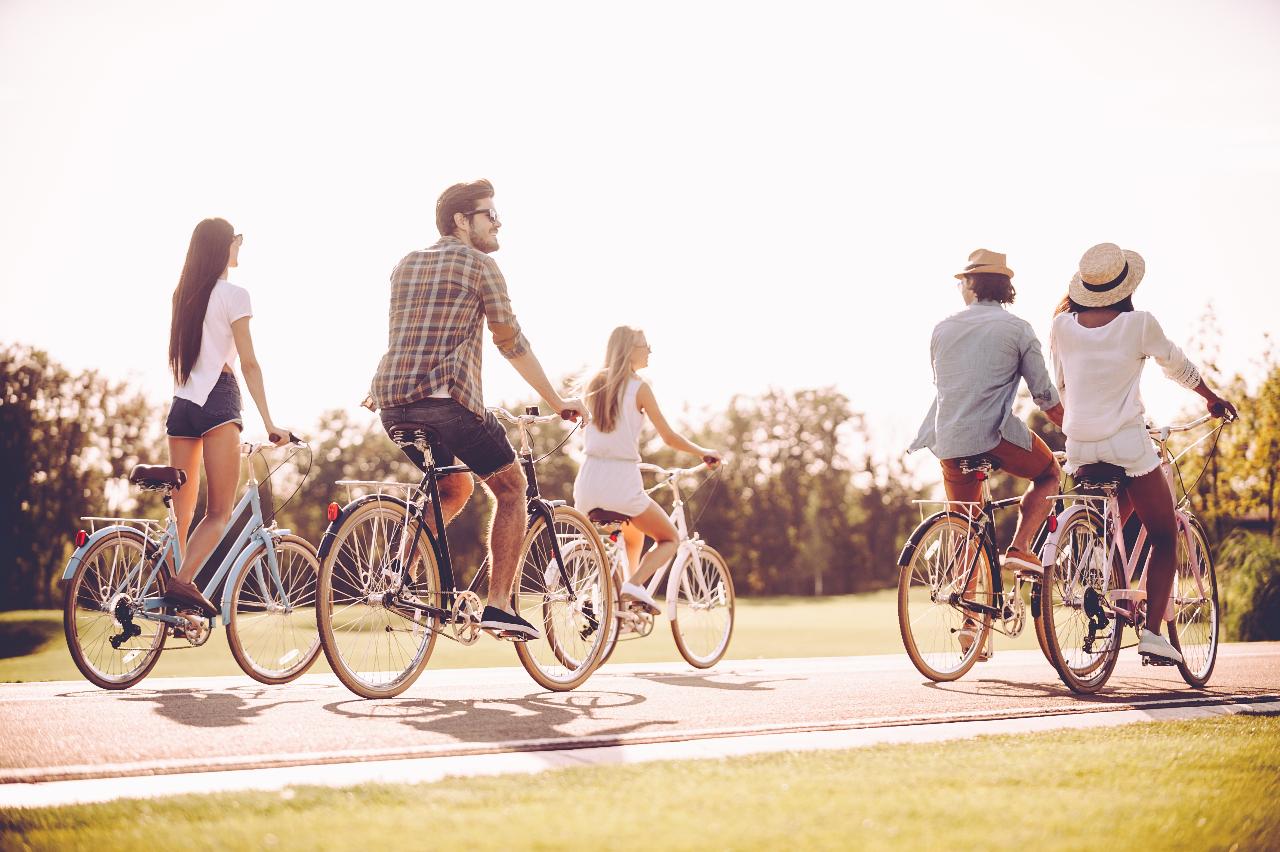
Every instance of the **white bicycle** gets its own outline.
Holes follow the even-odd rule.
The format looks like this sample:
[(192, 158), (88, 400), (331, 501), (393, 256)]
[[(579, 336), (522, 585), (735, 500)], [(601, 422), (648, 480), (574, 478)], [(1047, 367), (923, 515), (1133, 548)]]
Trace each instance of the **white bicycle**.
[[(669, 487), (673, 497), (673, 507), (668, 516), (678, 531), (678, 548), (673, 560), (655, 573), (645, 586), (654, 598), (666, 579), (665, 610), (677, 648), (688, 663), (696, 668), (709, 668), (722, 659), (727, 650), (733, 631), (735, 600), (732, 578), (724, 558), (695, 533), (690, 536), (679, 484), (680, 478), (709, 469), (705, 463), (689, 468), (667, 469), (643, 462), (638, 466), (642, 472), (658, 475), (659, 479), (646, 493)], [(637, 602), (617, 600), (597, 668), (607, 661), (620, 639), (642, 638), (652, 633), (657, 618)], [(614, 580), (613, 589), (618, 590), (630, 572), (627, 554), (620, 534), (622, 525), (631, 519), (626, 515), (595, 509), (587, 514), (601, 532)]]

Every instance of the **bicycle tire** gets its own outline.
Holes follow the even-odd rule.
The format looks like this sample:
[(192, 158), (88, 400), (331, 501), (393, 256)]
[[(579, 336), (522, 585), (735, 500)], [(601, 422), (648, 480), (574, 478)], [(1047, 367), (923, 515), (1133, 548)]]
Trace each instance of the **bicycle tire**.
[[(516, 652), (522, 666), (538, 684), (551, 691), (569, 691), (582, 684), (599, 665), (610, 625), (614, 620), (615, 595), (608, 561), (594, 525), (580, 512), (568, 506), (554, 506), (551, 528), (541, 514), (535, 515), (520, 548), (517, 564), (517, 581), (512, 593), (513, 608), (524, 618), (542, 629), (541, 639), (515, 642)], [(554, 533), (574, 592), (571, 597), (564, 588), (549, 537)]]
[[(683, 658), (695, 668), (705, 669), (715, 665), (726, 653), (733, 635), (735, 607), (735, 597), (732, 579), (726, 562), (721, 554), (710, 546), (702, 545), (695, 548), (694, 557), (686, 561), (678, 577), (674, 576), (668, 582), (676, 584), (675, 612), (670, 624), (676, 646)], [(726, 610), (727, 618), (709, 626), (708, 630), (700, 631), (694, 624), (694, 614), (703, 612), (705, 607), (707, 611)], [(695, 639), (699, 632), (708, 639), (706, 652), (698, 652)], [(707, 599), (695, 601), (692, 597), (695, 593)], [(702, 574), (703, 582), (699, 583), (694, 570)], [(689, 591), (701, 585), (705, 592)]]
[[(972, 583), (972, 597), (980, 601), (984, 594), (990, 604), (993, 567), (983, 541), (972, 535), (971, 519), (961, 513), (947, 512), (925, 519), (910, 538), (917, 543), (908, 562), (900, 571), (898, 590), (898, 621), (904, 647), (912, 663), (921, 674), (935, 682), (949, 682), (959, 679), (975, 665), (990, 634), (992, 621), (989, 613), (976, 617), (951, 603), (952, 587), (962, 579), (974, 557), (971, 548), (977, 548), (973, 577), (959, 593), (965, 594)], [(969, 622), (978, 625), (975, 639), (966, 649), (960, 639), (960, 630)]]
[[(64, 633), (73, 662), (84, 677), (96, 686), (110, 690), (126, 689), (143, 680), (157, 664), (168, 632), (166, 624), (139, 618), (131, 621), (141, 630), (140, 634), (121, 641), (119, 647), (111, 647), (112, 634), (118, 638), (124, 629), (114, 614), (114, 604), (123, 595), (132, 600), (164, 596), (164, 571), (156, 571), (154, 578), (148, 577), (149, 569), (145, 566), (149, 542), (141, 532), (124, 529), (101, 539), (86, 552), (64, 589), (63, 610)], [(144, 566), (135, 585), (125, 586), (129, 568), (140, 563)]]
[[(1216, 573), (1205, 530), (1197, 518), (1187, 516), (1186, 521), (1202, 566), (1199, 573), (1208, 577), (1208, 597), (1202, 597), (1192, 567), (1192, 561), (1198, 555), (1187, 552), (1183, 535), (1178, 535), (1178, 548), (1173, 597), (1176, 609), (1174, 619), (1168, 623), (1169, 642), (1183, 655), (1183, 662), (1176, 666), (1186, 683), (1195, 688), (1205, 688), (1216, 664), (1220, 626), (1220, 613)], [(1207, 603), (1208, 611), (1203, 610)]]
[[(321, 646), (333, 672), (348, 689), (365, 699), (391, 698), (410, 688), (428, 662), (437, 637), (435, 620), (427, 614), (390, 609), (380, 602), (390, 580), (383, 574), (404, 535), (405, 503), (393, 497), (379, 496), (358, 505), (341, 523), (320, 567), (317, 596), (317, 623)], [(414, 581), (410, 590), (421, 602), (441, 608), (442, 597), (434, 536), (423, 526), (411, 564)], [(371, 655), (369, 645), (380, 643)]]
[(1085, 508), (1069, 517), (1059, 534), (1059, 545), (1056, 560), (1045, 565), (1041, 593), (1042, 622), (1046, 640), (1060, 679), (1073, 692), (1084, 694), (1096, 693), (1107, 683), (1117, 663), (1123, 632), (1123, 624), (1112, 612), (1109, 617), (1109, 631), (1102, 646), (1094, 647), (1098, 637), (1091, 633), (1088, 607), (1100, 604), (1109, 589), (1125, 588), (1123, 572), (1111, 554), (1105, 537), (1103, 517), (1092, 508)]
[[(266, 547), (259, 541), (232, 586), (229, 620), (226, 627), (228, 643), (233, 657), (242, 670), (253, 679), (265, 684), (280, 684), (292, 681), (307, 671), (321, 653), (320, 641), (315, 610), (320, 566), (314, 547), (300, 536), (286, 535), (276, 539), (275, 547), (281, 582), (292, 606), (285, 612), (276, 599), (278, 591), (266, 570), (266, 564), (257, 565), (266, 553)], [(263, 639), (246, 641), (251, 633)], [(271, 657), (275, 659), (275, 668), (270, 665)]]

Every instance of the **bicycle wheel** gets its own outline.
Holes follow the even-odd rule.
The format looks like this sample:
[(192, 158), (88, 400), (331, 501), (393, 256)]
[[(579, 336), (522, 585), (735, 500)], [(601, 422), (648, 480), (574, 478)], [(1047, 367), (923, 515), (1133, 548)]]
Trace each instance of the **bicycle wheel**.
[[(372, 699), (392, 697), (408, 689), (426, 665), (435, 644), (438, 619), (410, 608), (395, 605), (396, 599), (414, 599), (424, 604), (442, 608), (442, 596), (434, 542), (427, 529), (423, 527), (413, 554), (406, 554), (413, 527), (405, 528), (406, 508), (401, 500), (380, 496), (356, 508), (337, 530), (319, 573), (317, 618), (320, 640), (329, 664), (342, 683), (359, 696)], [(407, 560), (410, 582), (398, 592), (401, 559)]]
[(678, 583), (674, 616), (671, 627), (676, 646), (686, 661), (696, 668), (709, 668), (721, 659), (727, 651), (734, 625), (735, 598), (731, 576), (724, 558), (711, 547), (703, 545), (696, 548), (692, 558), (686, 561), (678, 577), (671, 580)]
[[(610, 567), (610, 574), (615, 595), (619, 592), (622, 579), (626, 575), (629, 564), (623, 546), (617, 542), (606, 543), (602, 537), (602, 542)], [(620, 602), (614, 601), (614, 617), (609, 620), (604, 642), (596, 665), (597, 669), (607, 663), (618, 644), (622, 630), (622, 624), (620, 616)]]
[(905, 649), (914, 666), (931, 681), (954, 681), (969, 671), (976, 662), (991, 630), (991, 615), (978, 615), (962, 609), (957, 602), (962, 599), (990, 605), (992, 601), (990, 561), (980, 538), (971, 534), (970, 520), (959, 514), (947, 514), (925, 521), (928, 525), (906, 565), (900, 572), (898, 600), (899, 626)]
[(265, 545), (258, 543), (233, 585), (227, 636), (232, 655), (243, 671), (259, 682), (273, 684), (289, 682), (307, 671), (321, 652), (315, 609), (319, 563), (311, 543), (297, 536), (287, 535), (277, 539), (274, 549), (279, 581), (272, 575)]
[(1207, 684), (1216, 662), (1219, 628), (1219, 611), (1216, 575), (1205, 532), (1197, 519), (1187, 518), (1187, 533), (1192, 541), (1189, 548), (1186, 535), (1178, 535), (1176, 568), (1172, 599), (1174, 618), (1169, 624), (1169, 640), (1182, 654), (1183, 662), (1178, 665), (1179, 672), (1190, 686), (1201, 688)]
[(163, 648), (168, 629), (163, 623), (148, 620), (134, 614), (144, 599), (163, 597), (163, 576), (146, 560), (147, 540), (140, 532), (130, 530), (111, 534), (97, 542), (84, 556), (64, 591), (63, 620), (67, 644), (76, 667), (92, 684), (105, 689), (125, 689), (141, 681), (155, 666)]
[[(541, 628), (543, 636), (537, 640), (516, 643), (516, 651), (522, 665), (535, 681), (545, 688), (556, 691), (569, 691), (584, 682), (600, 661), (614, 617), (614, 591), (604, 550), (594, 527), (583, 514), (565, 505), (553, 508), (553, 526), (548, 526), (544, 517), (537, 515), (527, 532), (519, 554), (517, 583), (513, 593), (513, 604), (522, 617)], [(570, 586), (566, 587), (554, 554), (552, 535), (559, 547)]]
[(1076, 693), (1096, 693), (1108, 680), (1117, 662), (1123, 629), (1108, 599), (1108, 591), (1126, 587), (1119, 565), (1111, 557), (1101, 515), (1090, 509), (1074, 514), (1059, 533), (1057, 560), (1044, 566), (1041, 595), (1042, 623), (1049, 652), (1064, 684)]

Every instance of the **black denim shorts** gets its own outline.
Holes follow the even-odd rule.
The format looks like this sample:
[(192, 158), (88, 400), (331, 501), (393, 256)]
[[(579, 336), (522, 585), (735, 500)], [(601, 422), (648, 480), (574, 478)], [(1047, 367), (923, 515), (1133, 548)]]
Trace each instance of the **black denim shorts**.
[[(384, 428), (389, 429), (398, 424), (411, 423), (425, 427), (429, 432), (429, 442), (436, 467), (452, 465), (460, 461), (483, 480), (514, 462), (515, 453), (505, 431), (490, 411), (482, 417), (451, 398), (429, 398), (408, 405), (383, 408), (380, 413)], [(415, 465), (425, 470), (423, 455), (415, 447), (403, 447), (403, 451)]]
[(227, 423), (235, 423), (238, 429), (243, 430), (241, 398), (238, 384), (233, 374), (222, 372), (202, 407), (191, 401), (174, 396), (166, 424), (167, 434), (172, 437), (199, 438), (216, 428)]

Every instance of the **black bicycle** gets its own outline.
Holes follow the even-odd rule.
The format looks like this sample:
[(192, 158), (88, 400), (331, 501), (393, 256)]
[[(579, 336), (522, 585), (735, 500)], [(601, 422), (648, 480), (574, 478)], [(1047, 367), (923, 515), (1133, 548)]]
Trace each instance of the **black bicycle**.
[[(347, 688), (366, 699), (398, 696), (414, 682), (427, 663), (440, 633), (465, 645), (475, 644), (481, 633), (480, 620), (488, 585), (489, 566), (486, 559), (467, 588), (457, 587), (440, 505), (438, 481), (447, 475), (470, 472), (465, 465), (436, 466), (430, 450), (429, 430), (418, 423), (396, 424), (388, 431), (397, 446), (414, 446), (424, 455), (426, 471), (421, 483), (338, 481), (340, 485), (368, 492), (342, 506), (329, 504), (329, 525), (320, 544), (317, 618), (321, 644), (332, 669)], [(528, 527), (519, 552), (512, 602), (517, 613), (542, 630), (543, 638), (527, 641), (512, 635), (519, 661), (540, 686), (562, 692), (577, 687), (591, 674), (603, 650), (608, 631), (599, 628), (612, 622), (615, 597), (607, 557), (592, 522), (565, 503), (540, 497), (530, 436), (530, 426), (560, 419), (558, 415), (541, 416), (533, 406), (519, 417), (499, 408), (490, 409), (497, 417), (519, 427), (521, 442), (518, 457), (527, 478)], [(441, 534), (437, 537), (426, 521), (428, 510)]]

